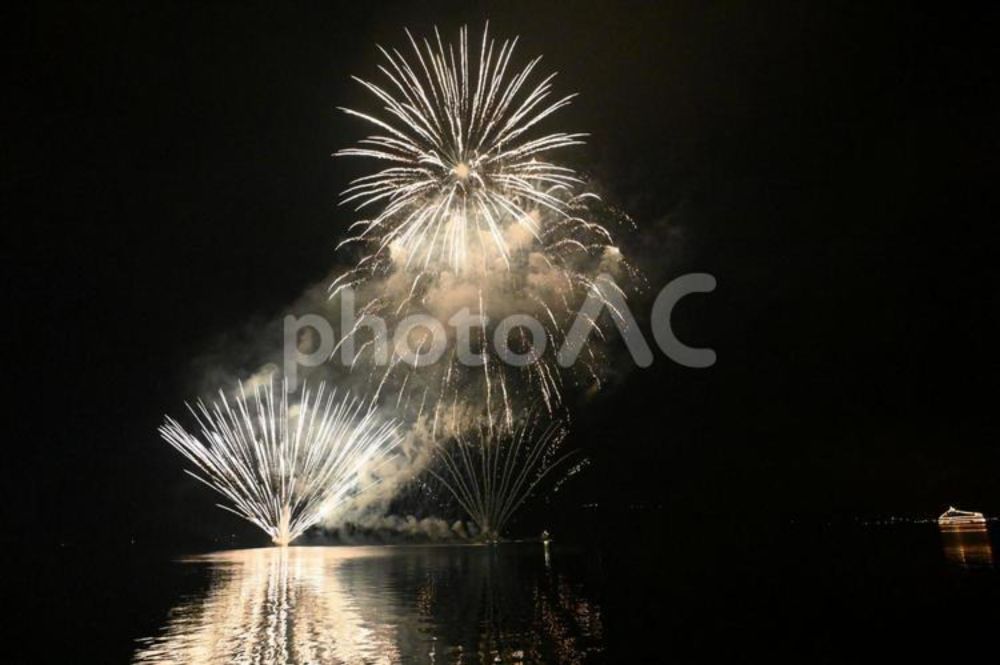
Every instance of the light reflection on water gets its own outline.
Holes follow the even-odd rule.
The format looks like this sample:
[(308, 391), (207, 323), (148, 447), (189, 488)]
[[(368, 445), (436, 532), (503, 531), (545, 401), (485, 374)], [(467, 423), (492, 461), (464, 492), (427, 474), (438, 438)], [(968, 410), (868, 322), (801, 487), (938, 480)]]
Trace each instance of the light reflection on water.
[(211, 579), (204, 593), (186, 598), (171, 610), (158, 636), (140, 639), (134, 663), (205, 665), (211, 664), (362, 663), (583, 663), (601, 652), (602, 626), (600, 607), (585, 596), (582, 587), (560, 571), (557, 554), (547, 561), (541, 545), (491, 547), (338, 547), (272, 548), (224, 552), (185, 560), (184, 565), (208, 565)]
[(945, 557), (950, 561), (963, 567), (973, 568), (988, 567), (992, 566), (994, 560), (988, 529), (984, 526), (966, 526), (959, 528), (940, 527)]

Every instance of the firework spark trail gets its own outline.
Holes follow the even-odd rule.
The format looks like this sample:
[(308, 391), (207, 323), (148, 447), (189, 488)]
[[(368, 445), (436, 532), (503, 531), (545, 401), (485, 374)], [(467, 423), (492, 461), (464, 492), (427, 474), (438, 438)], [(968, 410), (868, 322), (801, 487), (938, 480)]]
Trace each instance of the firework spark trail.
[(440, 470), (432, 468), (431, 473), (448, 490), (479, 528), (481, 536), (490, 541), (499, 539), (511, 517), (524, 503), (539, 484), (572, 455), (572, 451), (560, 455), (559, 448), (569, 432), (566, 425), (558, 419), (542, 426), (540, 419), (530, 416), (520, 423), (509, 427), (504, 423), (480, 425), (471, 438), (459, 436), (439, 449)]
[(375, 243), (375, 253), (361, 262), (374, 264), (392, 245), (406, 253), (405, 266), (426, 270), (433, 265), (444, 265), (459, 273), (468, 269), (476, 243), (491, 243), (502, 261), (509, 266), (510, 254), (504, 235), (507, 225), (515, 222), (537, 238), (540, 229), (529, 211), (540, 208), (561, 217), (572, 217), (561, 191), (574, 189), (582, 182), (571, 169), (542, 160), (543, 153), (581, 143), (585, 134), (559, 132), (532, 137), (529, 129), (569, 103), (575, 94), (552, 100), (552, 74), (534, 84), (527, 84), (541, 57), (534, 59), (518, 72), (511, 63), (517, 39), (498, 42), (488, 36), (488, 26), (484, 29), (478, 60), (470, 58), (467, 28), (460, 29), (458, 47), (444, 43), (435, 28), (435, 45), (425, 38), (419, 42), (406, 31), (417, 64), (411, 64), (399, 50), (378, 47), (387, 62), (379, 67), (387, 82), (380, 84), (353, 77), (383, 104), (383, 117), (350, 109), (340, 109), (373, 125), (378, 133), (361, 140), (358, 146), (341, 150), (336, 155), (358, 156), (390, 163), (386, 169), (355, 179), (343, 194), (342, 203), (355, 203), (358, 210), (382, 205), (376, 217), (353, 224), (361, 231), (340, 244), (369, 240)]
[(386, 460), (401, 440), (396, 422), (382, 420), (359, 400), (346, 396), (341, 397), (321, 383), (313, 393), (304, 386), (298, 404), (290, 404), (288, 387), (282, 382), (277, 394), (270, 380), (248, 394), (241, 382), (236, 398), (230, 398), (220, 389), (219, 400), (209, 405), (200, 399), (195, 407), (188, 405), (202, 436), (190, 435), (178, 421), (168, 416), (159, 430), (162, 437), (188, 459), (197, 470), (187, 472), (224, 496), (232, 504), (219, 506), (255, 524), (280, 545), (289, 544), (342, 502), (363, 491), (361, 477)]

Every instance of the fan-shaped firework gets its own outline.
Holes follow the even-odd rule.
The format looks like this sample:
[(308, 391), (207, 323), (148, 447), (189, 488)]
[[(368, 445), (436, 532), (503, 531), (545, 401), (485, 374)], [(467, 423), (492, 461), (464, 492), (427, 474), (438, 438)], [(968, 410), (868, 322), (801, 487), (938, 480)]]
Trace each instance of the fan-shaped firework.
[(237, 397), (229, 398), (221, 389), (219, 399), (210, 406), (202, 401), (189, 408), (201, 431), (200, 437), (188, 433), (179, 422), (168, 416), (160, 431), (163, 438), (193, 463), (197, 470), (188, 472), (227, 498), (231, 505), (219, 505), (263, 529), (277, 545), (287, 545), (317, 522), (325, 513), (365, 488), (361, 486), (361, 475), (379, 465), (400, 441), (396, 423), (383, 421), (372, 411), (350, 396), (338, 397), (336, 390), (327, 391), (322, 382), (313, 393), (303, 386), (300, 402), (291, 405), (288, 387), (282, 382), (278, 395), (270, 381), (248, 394), (241, 383)]
[(377, 133), (336, 154), (367, 157), (389, 163), (382, 171), (356, 179), (344, 193), (343, 203), (357, 203), (358, 209), (383, 206), (374, 218), (357, 223), (361, 231), (350, 240), (369, 240), (375, 243), (375, 262), (391, 247), (405, 256), (405, 265), (427, 270), (434, 263), (460, 272), (469, 268), (477, 249), (493, 248), (480, 256), (496, 253), (504, 263), (510, 259), (505, 230), (514, 223), (536, 237), (540, 231), (532, 210), (544, 210), (561, 217), (570, 217), (565, 197), (558, 194), (581, 183), (571, 169), (545, 161), (543, 153), (579, 143), (584, 135), (560, 132), (538, 135), (531, 132), (539, 122), (569, 103), (574, 95), (552, 99), (552, 74), (535, 83), (528, 83), (541, 58), (536, 58), (519, 70), (511, 63), (517, 39), (496, 44), (485, 29), (478, 52), (470, 57), (467, 28), (460, 29), (458, 45), (444, 43), (436, 29), (433, 45), (427, 38), (419, 42), (407, 31), (414, 57), (411, 63), (397, 50), (380, 49), (387, 62), (379, 67), (386, 80), (381, 85), (354, 77), (383, 103), (383, 116), (347, 109), (341, 109), (374, 125)]
[(573, 453), (560, 453), (560, 447), (568, 433), (566, 425), (558, 420), (542, 425), (535, 417), (529, 417), (515, 426), (484, 424), (469, 437), (459, 436), (439, 450), (440, 467), (431, 469), (432, 475), (444, 485), (479, 528), (480, 536), (490, 541), (498, 540), (511, 517), (528, 498), (541, 481)]

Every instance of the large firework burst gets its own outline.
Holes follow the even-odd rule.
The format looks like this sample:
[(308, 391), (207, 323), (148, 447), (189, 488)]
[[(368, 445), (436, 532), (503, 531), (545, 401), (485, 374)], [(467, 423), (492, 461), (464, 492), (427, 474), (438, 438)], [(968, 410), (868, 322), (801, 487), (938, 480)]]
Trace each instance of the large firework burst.
[(435, 28), (434, 40), (417, 40), (407, 31), (414, 58), (409, 62), (399, 50), (380, 48), (386, 63), (378, 67), (386, 80), (379, 84), (354, 77), (382, 103), (382, 115), (341, 109), (374, 125), (377, 133), (336, 154), (372, 158), (388, 164), (384, 170), (356, 179), (344, 193), (343, 203), (355, 203), (358, 209), (381, 207), (377, 215), (354, 225), (361, 230), (346, 242), (365, 240), (373, 242), (376, 251), (365, 260), (378, 262), (391, 248), (407, 265), (426, 270), (436, 265), (462, 271), (480, 266), (492, 254), (509, 263), (507, 228), (513, 223), (538, 236), (537, 210), (570, 218), (565, 192), (581, 183), (572, 170), (545, 160), (544, 153), (579, 143), (585, 134), (560, 132), (536, 135), (536, 124), (569, 103), (574, 95), (552, 97), (553, 74), (529, 84), (540, 58), (535, 58), (519, 70), (512, 62), (517, 38), (498, 43), (489, 37), (487, 25), (477, 52), (470, 57), (467, 28), (461, 28), (457, 45), (444, 43)]
[[(377, 214), (353, 226), (361, 230), (344, 242), (361, 241), (372, 251), (330, 285), (331, 300), (348, 291), (357, 292), (359, 327), (364, 328), (367, 314), (381, 318), (394, 330), (412, 314), (427, 314), (445, 324), (463, 310), (485, 320), (474, 332), (480, 351), (476, 363), (459, 362), (456, 337), (451, 336), (442, 361), (414, 371), (390, 348), (387, 355), (371, 340), (353, 341), (358, 328), (341, 330), (341, 340), (358, 350), (343, 359), (354, 369), (370, 372), (374, 398), (395, 393), (396, 405), (415, 404), (418, 414), (428, 405), (436, 411), (458, 395), (478, 391), (488, 417), (501, 412), (510, 426), (517, 407), (536, 404), (539, 395), (550, 414), (561, 406), (565, 378), (554, 357), (579, 306), (588, 295), (604, 298), (594, 279), (602, 273), (631, 278), (635, 276), (602, 221), (625, 217), (602, 203), (572, 170), (548, 160), (548, 152), (580, 142), (583, 135), (560, 132), (536, 136), (537, 123), (571, 101), (572, 95), (552, 99), (551, 76), (530, 84), (538, 59), (519, 70), (512, 59), (517, 39), (496, 43), (485, 30), (479, 48), (470, 50), (467, 29), (460, 30), (457, 45), (444, 43), (436, 30), (433, 40), (417, 40), (407, 32), (413, 56), (409, 62), (398, 50), (381, 49), (386, 61), (380, 68), (387, 81), (381, 85), (357, 79), (383, 103), (382, 115), (344, 109), (375, 126), (379, 133), (337, 154), (367, 157), (388, 166), (354, 181), (344, 198)], [(494, 342), (497, 324), (510, 315), (529, 316), (540, 324), (533, 361), (513, 368), (497, 356)], [(588, 385), (600, 385), (602, 353), (588, 344), (579, 361)], [(525, 329), (510, 330), (510, 344), (526, 348)], [(595, 338), (604, 336), (594, 320)], [(520, 394), (528, 404), (515, 404)]]
[(381, 420), (374, 412), (349, 396), (338, 397), (336, 390), (328, 390), (322, 382), (313, 393), (303, 386), (299, 403), (291, 404), (288, 387), (283, 381), (277, 393), (271, 380), (248, 393), (241, 383), (235, 399), (220, 391), (218, 400), (209, 405), (201, 400), (191, 410), (202, 436), (190, 435), (179, 422), (168, 416), (159, 430), (163, 438), (192, 462), (196, 470), (187, 472), (224, 496), (232, 504), (219, 506), (249, 521), (265, 531), (277, 545), (287, 545), (317, 522), (325, 513), (364, 489), (361, 478), (384, 460), (400, 440), (396, 423)]

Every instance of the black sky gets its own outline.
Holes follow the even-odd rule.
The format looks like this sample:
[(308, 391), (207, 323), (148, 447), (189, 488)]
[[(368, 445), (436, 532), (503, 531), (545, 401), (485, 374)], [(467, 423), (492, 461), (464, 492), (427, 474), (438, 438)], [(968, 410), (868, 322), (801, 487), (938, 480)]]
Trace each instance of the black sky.
[(522, 58), (542, 52), (560, 90), (581, 93), (560, 122), (592, 136), (570, 159), (598, 179), (610, 201), (631, 213), (641, 230), (624, 244), (659, 283), (690, 270), (715, 274), (719, 290), (681, 305), (676, 328), (694, 344), (715, 347), (720, 360), (711, 370), (688, 370), (659, 357), (652, 368), (622, 374), (600, 398), (576, 410), (576, 442), (594, 461), (561, 500), (568, 506), (590, 501), (717, 513), (845, 514), (883, 512), (931, 513), (952, 502), (1000, 514), (1000, 449), (997, 445), (996, 250), (984, 228), (992, 226), (996, 171), (995, 13), (847, 3), (563, 3), (328, 3), (276, 8), (265, 4), (93, 3), (38, 3), (8, 17), (3, 190), (8, 306), (9, 393), (5, 506), (55, 539), (197, 537), (232, 524), (181, 471), (180, 460), (155, 435), (163, 412), (177, 412), (196, 384), (190, 361), (251, 321), (271, 319), (336, 263), (334, 247), (350, 219), (335, 201), (357, 167), (329, 156), (363, 131), (334, 108), (366, 103), (348, 75), (374, 73), (377, 43), (400, 45), (404, 26), (422, 34), (436, 24), (447, 34), (489, 18), (495, 35), (519, 34)]

